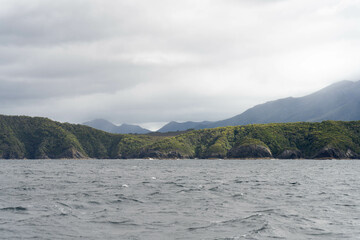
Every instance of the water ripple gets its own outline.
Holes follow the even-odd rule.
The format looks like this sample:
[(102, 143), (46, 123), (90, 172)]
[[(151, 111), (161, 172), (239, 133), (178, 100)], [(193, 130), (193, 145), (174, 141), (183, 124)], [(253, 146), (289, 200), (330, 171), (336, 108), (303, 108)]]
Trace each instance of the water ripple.
[(0, 238), (7, 239), (156, 239), (307, 239), (357, 239), (360, 235), (360, 209), (357, 204), (360, 200), (360, 189), (358, 185), (360, 181), (360, 161), (271, 161), (263, 160), (223, 161), (209, 160), (159, 161), (129, 160), (114, 161), (98, 160), (83, 160), (30, 161), (22, 160), (0, 161)]

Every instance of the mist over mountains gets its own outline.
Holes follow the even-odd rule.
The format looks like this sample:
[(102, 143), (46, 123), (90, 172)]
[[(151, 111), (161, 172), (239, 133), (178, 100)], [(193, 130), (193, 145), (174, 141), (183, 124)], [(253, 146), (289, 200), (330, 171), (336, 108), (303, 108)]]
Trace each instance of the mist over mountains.
[[(228, 119), (216, 122), (189, 122), (181, 123), (171, 122), (159, 130), (167, 133), (160, 132), (147, 134), (149, 130), (133, 125), (124, 124), (118, 127), (105, 119), (97, 119), (84, 123), (89, 126), (56, 122), (46, 118), (36, 117), (0, 115), (0, 158), (10, 159), (27, 158), (31, 159), (56, 158), (146, 158), (248, 158), (309, 158), (313, 159), (332, 158), (359, 158), (360, 148), (359, 132), (360, 116), (360, 82), (341, 81), (314, 93), (300, 98), (286, 98), (261, 104), (249, 109), (243, 113)], [(191, 128), (208, 128), (203, 130), (193, 131), (183, 131)], [(125, 133), (139, 133), (139, 135), (124, 134)], [(122, 134), (111, 134), (105, 132), (122, 133)], [(248, 125), (256, 122), (256, 125)]]
[(189, 121), (181, 123), (175, 121), (171, 121), (173, 122), (170, 122), (158, 130), (158, 132), (163, 132), (163, 133), (167, 132), (178, 131), (184, 131), (190, 129), (202, 129), (207, 128), (208, 125), (212, 123), (213, 122), (208, 121), (198, 122)]
[(112, 133), (123, 134), (146, 134), (152, 132), (149, 130), (141, 127), (137, 125), (123, 124), (119, 126), (116, 125), (107, 120), (103, 119), (97, 119), (83, 123), (83, 125), (89, 126), (94, 128), (97, 129)]
[[(360, 81), (355, 82), (349, 81), (340, 81), (307, 96), (297, 98), (291, 97), (268, 102), (254, 106), (242, 113), (231, 118), (213, 122), (209, 121), (196, 122), (190, 121), (181, 123), (174, 121), (168, 123), (157, 131), (161, 133), (181, 131), (185, 131), (189, 129), (201, 129), (252, 124), (277, 123), (300, 122), (320, 122), (326, 120), (334, 120), (347, 121), (360, 120)], [(101, 119), (96, 119), (83, 124), (85, 125), (111, 133), (119, 133), (126, 134), (130, 133), (141, 134), (146, 134), (152, 132), (137, 125), (122, 124), (121, 126), (117, 126), (107, 120)]]
[(187, 122), (183, 123), (171, 122), (157, 131), (161, 132), (174, 131), (189, 129), (200, 129), (251, 124), (262, 123), (276, 123), (299, 122), (319, 122), (325, 120), (339, 120), (348, 121), (360, 119), (360, 81), (355, 82), (349, 81), (340, 81), (307, 96), (296, 98), (291, 97), (268, 102), (253, 107), (240, 114), (228, 119), (214, 122)]

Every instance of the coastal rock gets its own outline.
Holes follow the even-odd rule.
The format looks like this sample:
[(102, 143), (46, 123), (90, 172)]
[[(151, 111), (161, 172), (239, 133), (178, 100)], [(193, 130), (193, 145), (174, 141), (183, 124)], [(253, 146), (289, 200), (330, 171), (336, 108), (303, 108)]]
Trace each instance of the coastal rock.
[(318, 159), (354, 159), (359, 158), (359, 155), (354, 152), (350, 149), (347, 149), (346, 152), (340, 150), (335, 148), (329, 147), (325, 147), (321, 149), (313, 158)]
[(235, 146), (229, 151), (228, 156), (230, 158), (271, 158), (272, 154), (269, 148), (265, 146), (256, 144), (247, 144), (249, 145), (245, 145)]
[(161, 152), (156, 150), (148, 149), (143, 151), (139, 154), (139, 158), (163, 158), (164, 156), (165, 155)]
[(226, 157), (226, 154), (222, 153), (218, 153), (215, 152), (211, 153), (210, 153), (203, 156), (205, 158), (207, 158), (212, 159), (210, 158), (222, 159)]
[(166, 154), (167, 159), (168, 158), (185, 158), (185, 156), (184, 156), (178, 152), (176, 151), (172, 151)]
[(360, 155), (358, 154), (357, 154), (350, 149), (348, 149), (345, 154), (346, 157), (350, 159), (359, 159), (360, 157)]
[(139, 154), (140, 159), (141, 158), (150, 158), (165, 159), (169, 159), (184, 158), (188, 158), (191, 156), (185, 156), (180, 153), (176, 151), (164, 152), (158, 150), (148, 149), (143, 151)]
[(302, 158), (302, 154), (300, 150), (294, 149), (291, 150), (287, 149), (289, 150), (284, 150), (281, 154), (277, 156), (277, 158), (282, 159), (297, 159)]
[(5, 152), (0, 153), (0, 159), (21, 159), (25, 158), (24, 155), (24, 154), (16, 152), (7, 151)]
[(77, 159), (86, 158), (86, 156), (85, 156), (80, 152), (74, 148), (70, 148), (68, 149), (61, 154), (62, 155), (55, 157), (58, 158), (64, 158)]

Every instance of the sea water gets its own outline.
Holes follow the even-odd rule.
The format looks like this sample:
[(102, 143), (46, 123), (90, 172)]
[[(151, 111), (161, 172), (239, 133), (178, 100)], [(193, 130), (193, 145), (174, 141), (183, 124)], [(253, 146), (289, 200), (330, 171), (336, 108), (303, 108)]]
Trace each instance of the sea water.
[(360, 161), (350, 160), (165, 160), (0, 160), (0, 239), (209, 239), (360, 239)]

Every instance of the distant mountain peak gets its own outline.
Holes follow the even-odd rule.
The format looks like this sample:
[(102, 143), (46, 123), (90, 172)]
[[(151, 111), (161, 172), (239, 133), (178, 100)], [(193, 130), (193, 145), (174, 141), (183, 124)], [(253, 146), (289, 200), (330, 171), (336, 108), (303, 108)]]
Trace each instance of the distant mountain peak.
[[(157, 131), (161, 133), (181, 131), (185, 131), (191, 129), (199, 129), (260, 123), (280, 123), (306, 121), (311, 122), (327, 120), (342, 120), (346, 121), (355, 120), (360, 120), (360, 81), (355, 82), (347, 80), (343, 80), (332, 84), (311, 94), (301, 97), (289, 97), (266, 102), (252, 107), (240, 114), (228, 119), (214, 122), (205, 121), (201, 122), (197, 122), (189, 121), (183, 122), (171, 121)], [(122, 124), (121, 126), (117, 126), (104, 119), (96, 119), (84, 124), (98, 129), (114, 133), (139, 133), (143, 134), (151, 132), (138, 126), (127, 124)]]
[(105, 123), (114, 125), (114, 124), (107, 120), (99, 118), (95, 119), (84, 123)]
[(213, 123), (209, 121), (197, 122), (189, 121), (181, 123), (174, 121), (172, 121), (170, 122), (158, 130), (158, 132), (165, 133), (165, 132), (184, 131), (191, 129), (201, 129), (205, 128), (206, 125), (211, 123)]
[(146, 134), (152, 132), (149, 130), (141, 127), (137, 125), (133, 125), (125, 123), (119, 126), (116, 125), (107, 120), (98, 118), (100, 119), (94, 119), (94, 120), (83, 123), (83, 125), (85, 125), (101, 130), (112, 133), (127, 134)]
[(258, 123), (280, 123), (306, 121), (311, 122), (327, 120), (342, 120), (346, 121), (355, 120), (360, 120), (360, 81), (355, 82), (347, 80), (343, 80), (332, 84), (311, 94), (301, 97), (289, 97), (266, 102), (250, 108), (242, 113), (231, 118), (215, 122), (190, 122), (178, 123), (173, 121), (167, 124), (162, 128), (158, 130), (159, 132), (174, 131), (179, 131), (186, 130), (191, 128), (195, 129), (212, 128), (219, 127), (251, 124)]

